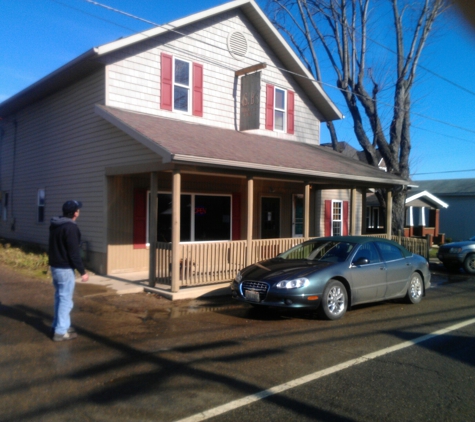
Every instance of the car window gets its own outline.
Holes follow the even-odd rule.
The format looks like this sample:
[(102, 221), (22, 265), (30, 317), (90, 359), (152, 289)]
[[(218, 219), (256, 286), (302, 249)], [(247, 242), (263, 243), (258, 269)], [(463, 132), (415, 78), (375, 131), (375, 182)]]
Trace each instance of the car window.
[(400, 249), (396, 246), (389, 243), (381, 242), (376, 242), (384, 260), (387, 261), (391, 261), (404, 258), (403, 257), (403, 255)]
[(364, 258), (368, 259), (369, 263), (377, 263), (381, 261), (379, 254), (375, 245), (373, 242), (372, 242), (361, 245), (354, 257), (353, 259), (353, 263), (357, 261), (359, 259)]

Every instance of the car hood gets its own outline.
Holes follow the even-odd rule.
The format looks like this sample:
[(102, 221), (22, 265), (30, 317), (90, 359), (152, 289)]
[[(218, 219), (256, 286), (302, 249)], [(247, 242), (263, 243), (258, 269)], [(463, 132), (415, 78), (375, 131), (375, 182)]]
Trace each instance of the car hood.
[(473, 245), (475, 245), (475, 242), (467, 240), (468, 241), (464, 241), (449, 243), (445, 244), (441, 246), (441, 248), (446, 249), (454, 247), (463, 247)]
[(276, 258), (269, 260), (260, 262), (252, 265), (246, 268), (242, 271), (242, 280), (253, 280), (266, 281), (272, 283), (278, 282), (284, 280), (289, 280), (301, 277), (308, 277), (315, 272), (329, 267), (335, 265), (334, 263), (319, 261), (305, 260), (307, 259), (297, 260), (285, 260)]

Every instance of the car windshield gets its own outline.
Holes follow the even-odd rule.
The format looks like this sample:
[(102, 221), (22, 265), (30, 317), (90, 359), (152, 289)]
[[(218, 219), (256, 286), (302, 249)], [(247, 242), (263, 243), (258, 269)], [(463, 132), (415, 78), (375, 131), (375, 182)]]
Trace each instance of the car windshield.
[(279, 255), (279, 258), (290, 260), (295, 259), (304, 259), (317, 261), (338, 262), (342, 262), (346, 260), (355, 246), (354, 243), (343, 241), (330, 241), (326, 241), (304, 242)]

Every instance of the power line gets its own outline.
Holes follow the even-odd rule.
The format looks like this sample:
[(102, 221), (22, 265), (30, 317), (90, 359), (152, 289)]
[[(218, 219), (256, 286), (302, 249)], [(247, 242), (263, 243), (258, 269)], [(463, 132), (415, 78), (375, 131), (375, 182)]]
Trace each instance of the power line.
[(419, 173), (415, 173), (412, 175), (421, 175), (440, 174), (456, 173), (469, 172), (474, 172), (475, 170), (475, 169), (468, 169), (464, 170), (460, 170), (444, 171), (431, 172)]

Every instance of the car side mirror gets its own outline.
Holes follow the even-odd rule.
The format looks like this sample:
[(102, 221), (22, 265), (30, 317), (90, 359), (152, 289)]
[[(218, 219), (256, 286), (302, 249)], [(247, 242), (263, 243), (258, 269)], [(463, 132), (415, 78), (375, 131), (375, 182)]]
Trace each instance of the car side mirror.
[(353, 265), (357, 266), (366, 265), (370, 263), (369, 259), (365, 258), (366, 257), (362, 257), (353, 262)]

